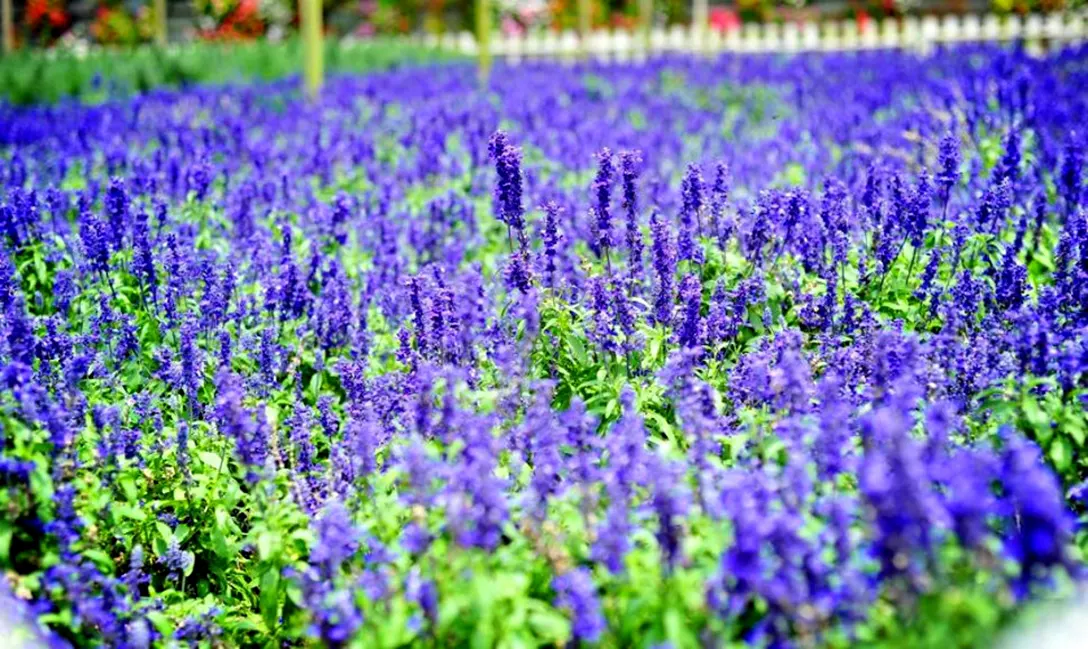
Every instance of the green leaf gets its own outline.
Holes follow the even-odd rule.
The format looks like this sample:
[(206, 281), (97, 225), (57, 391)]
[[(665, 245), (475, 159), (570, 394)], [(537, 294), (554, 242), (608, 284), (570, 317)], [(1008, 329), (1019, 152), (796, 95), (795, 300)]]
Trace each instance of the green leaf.
[(174, 627), (167, 615), (162, 612), (153, 610), (149, 610), (146, 614), (147, 618), (159, 633), (168, 638), (173, 636), (174, 632)]
[(1078, 413), (1066, 412), (1063, 424), (1062, 429), (1075, 443), (1076, 447), (1083, 447), (1086, 439), (1086, 433), (1083, 413)]
[(566, 337), (566, 341), (571, 349), (572, 354), (579, 365), (587, 365), (588, 361), (584, 347), (579, 337), (569, 333)]
[(206, 451), (198, 452), (198, 457), (214, 471), (220, 471), (224, 468), (222, 465), (224, 457), (218, 454)]
[(124, 493), (127, 500), (131, 502), (137, 502), (139, 499), (139, 495), (136, 483), (132, 478), (119, 479), (119, 483)]
[(147, 517), (146, 513), (140, 508), (128, 505), (127, 504), (115, 503), (114, 505), (114, 509), (121, 517), (126, 518), (140, 522), (145, 521)]
[(14, 533), (14, 527), (6, 521), (0, 521), (0, 563), (5, 564), (10, 563), (10, 549), (11, 543)]
[(305, 606), (302, 590), (292, 582), (288, 582), (291, 584), (286, 589), (286, 599), (291, 602), (294, 606), (301, 608)]
[(258, 555), (261, 561), (267, 561), (272, 558), (273, 554), (281, 545), (281, 539), (279, 534), (268, 530), (263, 530), (258, 534), (257, 543)]
[(645, 413), (645, 417), (655, 423), (661, 432), (672, 444), (676, 445), (675, 433), (675, 429), (666, 419), (661, 413), (650, 411), (652, 412)]
[(83, 556), (97, 564), (101, 567), (108, 567), (111, 571), (115, 564), (106, 552), (95, 548), (91, 548), (83, 551)]
[(1058, 436), (1051, 442), (1048, 453), (1056, 471), (1060, 474), (1065, 475), (1071, 466), (1073, 457), (1071, 440), (1065, 436)]
[(229, 560), (233, 558), (235, 554), (234, 547), (228, 537), (229, 529), (229, 519), (226, 511), (221, 507), (217, 507), (215, 514), (215, 523), (210, 531), (211, 545), (212, 551), (219, 557), (225, 560)]
[(236, 631), (245, 631), (257, 633), (263, 632), (263, 622), (257, 619), (250, 617), (231, 617), (223, 622), (223, 627)]
[(1035, 399), (1030, 397), (1025, 397), (1021, 403), (1021, 410), (1023, 419), (1034, 433), (1037, 442), (1041, 445), (1045, 445), (1052, 434), (1051, 418)]
[(274, 566), (269, 568), (262, 574), (260, 582), (260, 610), (268, 633), (274, 634), (278, 627), (280, 591), (280, 570)]
[(677, 648), (686, 647), (698, 647), (698, 643), (685, 624), (681, 611), (674, 608), (670, 608), (666, 610), (663, 620), (666, 636), (672, 645)]
[(570, 622), (564, 614), (549, 607), (538, 600), (530, 600), (529, 604), (534, 605), (528, 616), (528, 624), (537, 636), (550, 644), (560, 645), (570, 638)]

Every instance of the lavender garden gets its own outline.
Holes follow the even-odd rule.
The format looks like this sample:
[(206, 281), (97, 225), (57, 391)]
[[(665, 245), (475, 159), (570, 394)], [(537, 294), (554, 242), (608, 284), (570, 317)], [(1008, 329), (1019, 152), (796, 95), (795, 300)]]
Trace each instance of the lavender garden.
[(1085, 184), (1088, 49), (1066, 49), (1033, 59), (1015, 47), (976, 46), (919, 56), (900, 52), (667, 59), (620, 65), (537, 63), (495, 70), (487, 88), (461, 63), (334, 77), (312, 102), (291, 81), (151, 91), (131, 98), (0, 110), (0, 607), (34, 646), (175, 647), (984, 647), (1039, 600), (1074, 593), (1083, 573), (1082, 495), (1088, 476), (1088, 207)]

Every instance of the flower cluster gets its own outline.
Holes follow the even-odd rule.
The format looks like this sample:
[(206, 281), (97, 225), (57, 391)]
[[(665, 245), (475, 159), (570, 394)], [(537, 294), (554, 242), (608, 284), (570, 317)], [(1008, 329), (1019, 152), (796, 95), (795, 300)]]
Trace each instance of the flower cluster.
[(285, 83), (190, 88), (90, 104), (0, 110), (0, 608), (25, 628), (75, 646), (737, 646), (909, 646), (917, 629), (954, 629), (980, 639), (1037, 595), (1058, 592), (1083, 575), (1078, 525), (1088, 472), (1088, 233), (1083, 136), (1067, 126), (1088, 107), (1088, 67), (1083, 47), (1030, 58), (1022, 50), (976, 46), (922, 56), (899, 52), (707, 59), (669, 58), (610, 66), (531, 63), (480, 88), (471, 67), (458, 64), (335, 77), (315, 102)]

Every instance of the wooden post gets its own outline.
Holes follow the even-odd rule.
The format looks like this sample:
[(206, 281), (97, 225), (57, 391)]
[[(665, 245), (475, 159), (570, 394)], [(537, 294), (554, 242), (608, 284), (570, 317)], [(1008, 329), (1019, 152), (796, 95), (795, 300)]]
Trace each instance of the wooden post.
[(652, 40), (651, 36), (654, 16), (653, 0), (639, 0), (639, 14), (643, 52), (647, 57), (651, 54)]
[(476, 0), (476, 35), (478, 54), (478, 76), (481, 84), (486, 84), (489, 78), (491, 66), (491, 37), (492, 33), (491, 20), (491, 5), (490, 0)]
[(589, 53), (589, 41), (591, 29), (591, 0), (577, 0), (578, 24), (580, 51), (581, 57), (588, 57)]
[(160, 46), (165, 46), (167, 42), (167, 5), (166, 0), (155, 0), (153, 5), (155, 24), (155, 41)]
[(692, 19), (692, 36), (695, 41), (694, 44), (696, 51), (704, 51), (706, 44), (706, 36), (709, 18), (708, 13), (708, 0), (693, 0)]
[(323, 80), (323, 55), (322, 0), (300, 0), (300, 12), (301, 34), (303, 43), (304, 73), (305, 89), (310, 97), (315, 97), (320, 90)]
[(0, 0), (0, 18), (2, 33), (0, 36), (4, 53), (9, 53), (13, 51), (15, 38), (14, 29), (12, 0)]

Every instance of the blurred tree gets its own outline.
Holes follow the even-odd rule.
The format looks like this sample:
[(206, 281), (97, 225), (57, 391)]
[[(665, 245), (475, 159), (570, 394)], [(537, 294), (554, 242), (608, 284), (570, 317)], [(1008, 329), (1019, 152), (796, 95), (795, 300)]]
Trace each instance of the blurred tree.
[(664, 15), (667, 24), (686, 24), (690, 22), (692, 6), (690, 0), (661, 0), (661, 10)]
[(756, 22), (768, 20), (771, 16), (773, 12), (773, 3), (768, 0), (738, 0), (737, 5), (737, 11), (742, 21), (747, 22)]
[(90, 26), (90, 33), (97, 42), (105, 44), (132, 45), (150, 42), (155, 35), (155, 24), (154, 9), (149, 3), (142, 0), (100, 0), (94, 19)]
[(991, 6), (994, 11), (1001, 14), (1012, 13), (1025, 14), (1033, 12), (1039, 12), (1043, 13), (1059, 11), (1067, 8), (1071, 10), (1081, 8), (1085, 4), (1084, 0), (1072, 0), (1068, 3), (1064, 0), (992, 0)]

